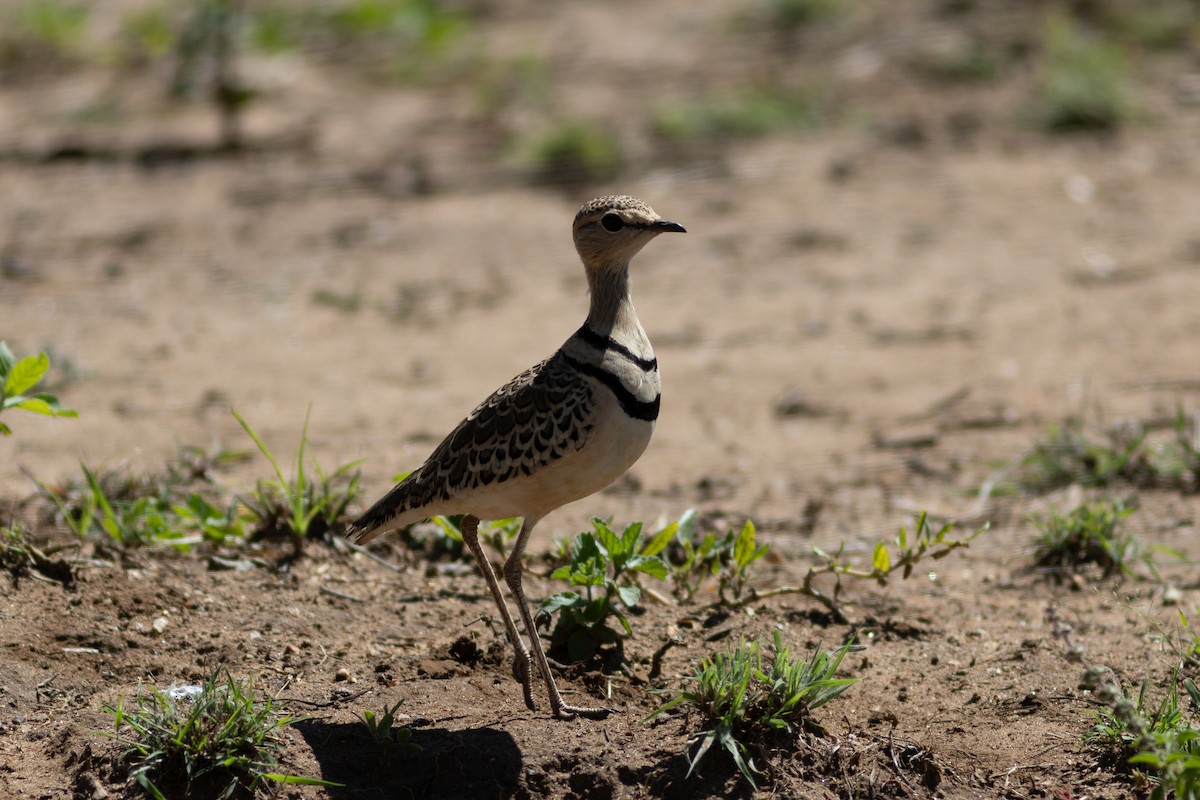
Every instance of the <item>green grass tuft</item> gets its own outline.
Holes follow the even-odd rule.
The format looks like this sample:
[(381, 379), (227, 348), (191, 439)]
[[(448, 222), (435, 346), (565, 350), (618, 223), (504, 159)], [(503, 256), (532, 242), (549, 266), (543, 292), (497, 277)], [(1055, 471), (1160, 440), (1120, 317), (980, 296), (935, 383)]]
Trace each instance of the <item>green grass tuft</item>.
[(517, 140), (509, 146), (513, 161), (537, 183), (552, 185), (579, 185), (612, 179), (618, 174), (625, 161), (623, 149), (616, 134), (602, 123), (578, 119), (567, 119), (559, 122), (541, 134), (527, 139)]
[(412, 750), (421, 750), (420, 746), (412, 742), (412, 729), (406, 726), (396, 726), (396, 718), (399, 708), (403, 701), (401, 700), (377, 713), (371, 710), (366, 710), (359, 716), (372, 740), (380, 748), (382, 757), (386, 760), (397, 747)]
[(699, 537), (696, 532), (696, 512), (690, 508), (676, 521), (664, 528), (673, 538), (663, 555), (667, 564), (675, 595), (681, 602), (690, 602), (703, 585), (711, 579), (716, 579), (718, 591), (717, 605), (737, 605), (747, 590), (750, 566), (765, 555), (770, 545), (756, 545), (756, 527), (748, 519), (739, 531), (728, 530), (720, 539), (713, 531)]
[(302, 555), (305, 543), (310, 538), (322, 537), (344, 525), (348, 507), (361, 493), (361, 472), (358, 461), (342, 465), (327, 475), (313, 457), (311, 466), (317, 478), (313, 481), (306, 470), (306, 458), (308, 419), (306, 414), (292, 476), (286, 476), (279, 462), (264, 441), (234, 409), (234, 416), (272, 466), (276, 477), (272, 480), (260, 480), (246, 504), (257, 522), (257, 536), (270, 536), (280, 533), (290, 536), (297, 556)]
[[(1200, 800), (1200, 689), (1193, 680), (1174, 672), (1167, 693), (1155, 708), (1148, 705), (1149, 677), (1143, 680), (1136, 699), (1132, 698), (1114, 682), (1099, 686), (1095, 694), (1105, 704), (1092, 712), (1096, 722), (1083, 736), (1084, 743), (1153, 787), (1149, 794), (1152, 799)], [(1179, 689), (1182, 685), (1190, 701), (1190, 713), (1180, 702)]]
[(1044, 60), (1032, 107), (1034, 117), (1039, 127), (1049, 132), (1092, 131), (1112, 131), (1133, 120), (1138, 115), (1130, 87), (1129, 67), (1123, 50), (1113, 43), (1089, 36), (1065, 18), (1054, 18), (1047, 22), (1042, 31)]
[(790, 646), (783, 646), (779, 630), (774, 630), (773, 656), (765, 660), (759, 642), (743, 642), (703, 660), (689, 678), (691, 687), (662, 690), (675, 696), (643, 721), (649, 721), (681, 704), (701, 714), (706, 727), (689, 738), (689, 778), (714, 745), (728, 754), (745, 780), (757, 789), (755, 776), (764, 774), (754, 757), (765, 760), (766, 748), (786, 735), (794, 743), (803, 729), (822, 730), (810, 713), (835, 699), (858, 680), (834, 677), (844, 657), (854, 648), (850, 642), (831, 652), (815, 648), (809, 659), (791, 657)]
[(1119, 499), (1080, 505), (1064, 515), (1054, 512), (1036, 517), (1033, 521), (1039, 532), (1034, 544), (1035, 562), (1039, 568), (1053, 570), (1055, 574), (1076, 573), (1087, 565), (1097, 565), (1102, 571), (1103, 578), (1116, 573), (1132, 575), (1130, 563), (1144, 556), (1144, 550), (1124, 528), (1123, 520), (1136, 510), (1136, 506)]
[(195, 693), (181, 696), (156, 690), (136, 696), (127, 709), (124, 697), (114, 706), (103, 709), (113, 715), (114, 731), (109, 735), (125, 747), (122, 757), (129, 767), (129, 778), (156, 800), (174, 797), (228, 798), (254, 796), (270, 782), (328, 786), (337, 784), (277, 773), (278, 758), (282, 748), (279, 731), (294, 721), (278, 712), (270, 698), (259, 703), (250, 684), (237, 681), (223, 668), (215, 671)]
[(745, 89), (740, 92), (707, 98), (691, 102), (670, 104), (659, 109), (652, 118), (651, 129), (658, 136), (670, 142), (691, 143), (736, 138), (760, 137), (783, 131), (811, 128), (821, 123), (823, 117), (813, 92), (791, 90), (778, 87)]

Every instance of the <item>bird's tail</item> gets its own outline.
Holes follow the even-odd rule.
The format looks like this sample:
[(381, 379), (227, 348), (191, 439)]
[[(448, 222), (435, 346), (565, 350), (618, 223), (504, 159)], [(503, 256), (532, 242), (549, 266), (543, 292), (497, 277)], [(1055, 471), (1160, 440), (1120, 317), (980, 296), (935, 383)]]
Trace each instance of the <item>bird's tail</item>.
[(391, 528), (398, 527), (413, 520), (404, 519), (404, 512), (409, 510), (406, 502), (414, 473), (403, 480), (346, 527), (343, 536), (358, 545), (366, 544)]

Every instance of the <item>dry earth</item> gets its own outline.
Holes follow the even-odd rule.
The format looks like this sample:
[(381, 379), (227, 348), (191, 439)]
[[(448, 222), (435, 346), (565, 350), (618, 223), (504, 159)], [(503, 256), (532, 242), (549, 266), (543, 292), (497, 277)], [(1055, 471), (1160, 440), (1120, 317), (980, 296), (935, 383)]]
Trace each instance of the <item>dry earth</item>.
[[(616, 488), (562, 509), (541, 524), (533, 552), (583, 529), (591, 515), (654, 522), (696, 506), (715, 527), (755, 520), (773, 555), (754, 578), (761, 588), (797, 582), (815, 545), (868, 559), (871, 545), (925, 510), (966, 530), (992, 525), (971, 547), (887, 587), (847, 583), (848, 611), (867, 647), (842, 666), (861, 683), (817, 714), (829, 732), (771, 760), (772, 797), (1128, 797), (1141, 791), (1080, 746), (1094, 702), (1045, 616), (1054, 607), (1092, 662), (1163, 687), (1170, 661), (1147, 637), (1151, 620), (1172, 622), (1157, 581), (1055, 583), (1030, 568), (1031, 511), (1068, 508), (1092, 490), (980, 500), (978, 485), (1065, 418), (1156, 420), (1199, 407), (1200, 112), (1172, 98), (1173, 80), (1196, 72), (1195, 59), (1145, 64), (1147, 120), (1114, 136), (1052, 139), (1021, 126), (1012, 110), (1035, 77), (1027, 64), (983, 88), (929, 84), (905, 69), (909, 56), (968, 23), (940, 18), (929, 3), (898, 3), (781, 49), (773, 37), (737, 28), (724, 2), (596, 5), (526, 2), (489, 10), (471, 44), (497, 63), (536, 51), (551, 65), (550, 96), (537, 113), (603, 119), (631, 132), (655, 104), (721, 88), (764, 69), (824, 82), (835, 123), (672, 158), (630, 132), (630, 165), (611, 182), (536, 188), (494, 156), (497, 130), (528, 130), (529, 109), (477, 110), (475, 85), (448, 79), (431, 87), (370, 84), (316, 64), (290, 64), (289, 81), (249, 111), (252, 153), (202, 154), (148, 167), (134, 156), (156, 142), (205, 143), (213, 127), (205, 109), (162, 107), (153, 76), (77, 71), (0, 86), (0, 334), (18, 353), (51, 350), (56, 388), (81, 419), (47, 420), (5, 414), (17, 435), (0, 442), (0, 496), (13, 506), (33, 490), (22, 469), (50, 482), (78, 474), (78, 462), (153, 471), (182, 444), (247, 446), (229, 407), (240, 411), (280, 454), (290, 454), (309, 408), (312, 449), (326, 466), (361, 458), (369, 496), (383, 491), (489, 390), (547, 353), (578, 326), (587, 302), (570, 238), (569, 221), (580, 202), (613, 189), (643, 197), (690, 233), (654, 242), (635, 263), (635, 300), (664, 369), (663, 413), (651, 449)], [(715, 760), (686, 780), (685, 742), (697, 719), (640, 723), (695, 662), (735, 638), (781, 632), (798, 649), (840, 643), (851, 632), (808, 599), (786, 596), (722, 618), (698, 607), (648, 603), (628, 644), (629, 674), (566, 669), (561, 680), (577, 694), (620, 709), (608, 720), (559, 723), (522, 707), (485, 588), (473, 572), (430, 568), (386, 542), (379, 552), (403, 570), (318, 545), (286, 574), (210, 570), (209, 552), (91, 553), (71, 588), (30, 579), (0, 582), (0, 796), (18, 798), (123, 796), (102, 707), (143, 687), (193, 682), (221, 664), (308, 719), (288, 730), (285, 769), (345, 784), (345, 789), (285, 788), (283, 797), (725, 797), (751, 794), (727, 765)], [(1163, 570), (1195, 609), (1196, 497), (1144, 491), (1132, 527), (1146, 541), (1181, 548), (1192, 560)], [(421, 749), (381, 759), (355, 715), (401, 699)], [(984, 3), (972, 25), (1033, 26), (1037, 9), (1006, 12)], [(98, 96), (116, 98), (117, 120), (81, 126), (77, 111)], [(261, 458), (219, 476), (238, 489), (269, 473)], [(114, 157), (47, 158), (68, 141)], [(651, 680), (651, 658), (671, 631), (680, 637)], [(351, 312), (313, 299), (321, 291), (362, 300)], [(560, 587), (531, 577), (538, 599)], [(64, 536), (41, 521), (38, 539)]]

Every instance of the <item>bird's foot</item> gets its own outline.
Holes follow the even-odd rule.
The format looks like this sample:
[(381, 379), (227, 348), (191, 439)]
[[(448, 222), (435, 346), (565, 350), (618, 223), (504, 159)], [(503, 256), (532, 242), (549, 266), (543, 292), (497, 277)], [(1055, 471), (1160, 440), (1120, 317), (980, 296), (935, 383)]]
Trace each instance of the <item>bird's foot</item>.
[(617, 713), (616, 709), (601, 707), (595, 708), (574, 706), (563, 704), (554, 709), (554, 714), (557, 719), (564, 720), (569, 720), (579, 717), (590, 719), (599, 720), (607, 718), (610, 714)]
[(537, 711), (537, 705), (533, 698), (532, 687), (532, 673), (533, 669), (531, 656), (527, 652), (517, 654), (514, 658), (512, 666), (513, 677), (522, 685), (525, 704), (530, 711)]

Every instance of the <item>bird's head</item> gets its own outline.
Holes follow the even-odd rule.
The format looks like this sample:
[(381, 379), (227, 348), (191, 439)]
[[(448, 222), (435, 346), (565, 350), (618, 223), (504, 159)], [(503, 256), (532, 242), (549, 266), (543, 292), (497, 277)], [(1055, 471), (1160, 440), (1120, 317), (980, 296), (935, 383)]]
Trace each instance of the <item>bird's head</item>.
[(654, 237), (663, 232), (686, 232), (682, 225), (662, 218), (646, 203), (631, 196), (609, 196), (593, 200), (584, 205), (577, 214), (573, 226), (574, 243), (581, 258), (587, 267), (623, 266)]

